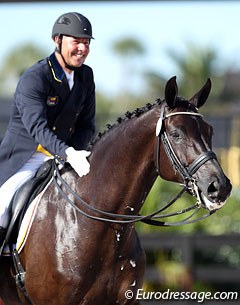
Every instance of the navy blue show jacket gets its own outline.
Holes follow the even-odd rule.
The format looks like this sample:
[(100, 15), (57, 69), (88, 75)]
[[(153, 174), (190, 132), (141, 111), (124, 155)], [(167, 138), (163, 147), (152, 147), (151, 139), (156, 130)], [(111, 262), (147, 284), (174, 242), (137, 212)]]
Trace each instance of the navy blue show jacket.
[(53, 53), (47, 58), (41, 60), (25, 71), (19, 80), (14, 97), (11, 116), (6, 133), (0, 146), (0, 186), (23, 166), (28, 159), (38, 150), (39, 144), (47, 151), (56, 158), (64, 162), (66, 158), (65, 151), (67, 147), (71, 146), (78, 150), (85, 149), (95, 132), (95, 87), (92, 69), (86, 65), (82, 65), (79, 69), (74, 72), (74, 87), (70, 90), (64, 71)]

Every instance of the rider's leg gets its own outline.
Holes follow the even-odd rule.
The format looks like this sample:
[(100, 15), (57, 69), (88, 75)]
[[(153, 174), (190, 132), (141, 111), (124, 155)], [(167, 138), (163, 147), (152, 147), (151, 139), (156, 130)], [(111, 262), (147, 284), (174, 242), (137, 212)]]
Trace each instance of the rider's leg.
[(22, 167), (18, 172), (8, 179), (0, 188), (0, 203), (1, 201), (0, 208), (0, 247), (5, 236), (7, 225), (8, 227), (9, 221), (11, 216), (9, 207), (13, 196), (17, 190), (19, 188), (27, 181), (34, 176), (36, 172), (43, 162), (48, 161), (49, 157), (41, 153), (35, 153)]

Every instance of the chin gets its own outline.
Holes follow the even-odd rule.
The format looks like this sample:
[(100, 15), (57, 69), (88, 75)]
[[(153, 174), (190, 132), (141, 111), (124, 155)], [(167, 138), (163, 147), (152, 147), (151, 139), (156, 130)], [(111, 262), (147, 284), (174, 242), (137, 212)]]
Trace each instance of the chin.
[(203, 193), (204, 192), (199, 192), (199, 194), (201, 198), (202, 203), (204, 208), (210, 211), (218, 210), (219, 209), (225, 205), (226, 201), (212, 201), (207, 198)]

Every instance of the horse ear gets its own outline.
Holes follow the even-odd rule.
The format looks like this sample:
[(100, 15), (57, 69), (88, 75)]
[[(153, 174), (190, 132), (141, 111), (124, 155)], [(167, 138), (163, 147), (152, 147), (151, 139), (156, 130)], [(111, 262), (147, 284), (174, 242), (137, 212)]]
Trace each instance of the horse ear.
[(176, 81), (176, 76), (175, 76), (171, 78), (170, 78), (167, 83), (165, 87), (165, 100), (167, 104), (170, 108), (174, 107), (176, 99), (178, 92), (178, 87)]
[(200, 108), (206, 101), (209, 95), (211, 88), (211, 80), (208, 78), (207, 82), (205, 84), (190, 100), (190, 101), (195, 107)]

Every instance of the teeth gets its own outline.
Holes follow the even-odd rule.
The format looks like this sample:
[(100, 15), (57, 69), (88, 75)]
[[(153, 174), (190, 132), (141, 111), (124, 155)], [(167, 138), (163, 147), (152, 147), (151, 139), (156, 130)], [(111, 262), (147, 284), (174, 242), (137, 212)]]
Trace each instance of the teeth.
[(209, 211), (220, 209), (226, 202), (227, 201), (223, 202), (212, 202), (209, 200), (208, 199), (202, 192), (201, 194), (202, 200), (203, 200), (208, 210), (211, 210)]

